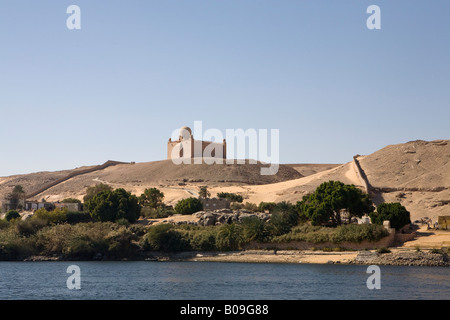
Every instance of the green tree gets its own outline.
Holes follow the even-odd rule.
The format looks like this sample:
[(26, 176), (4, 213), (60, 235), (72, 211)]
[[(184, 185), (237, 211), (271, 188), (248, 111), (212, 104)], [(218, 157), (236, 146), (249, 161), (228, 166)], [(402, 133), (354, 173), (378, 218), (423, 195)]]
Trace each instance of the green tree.
[(164, 193), (159, 190), (160, 189), (154, 188), (148, 188), (150, 189), (145, 189), (143, 194), (139, 197), (139, 204), (142, 206), (147, 206), (155, 209), (159, 207), (163, 206)]
[(295, 210), (291, 210), (286, 211), (278, 210), (272, 214), (269, 222), (267, 227), (271, 234), (276, 236), (280, 235), (285, 234), (291, 231), (292, 227), (296, 226), (298, 223), (298, 214)]
[(133, 224), (140, 216), (140, 207), (138, 203), (138, 198), (125, 190), (121, 188), (110, 191), (103, 191), (97, 194), (85, 204), (92, 218), (99, 221), (115, 221), (122, 218), (126, 219)]
[(242, 230), (241, 226), (235, 223), (230, 224), (224, 224), (220, 226), (216, 238), (216, 246), (218, 250), (228, 251), (233, 250), (239, 250), (242, 243), (243, 243), (243, 239)]
[(222, 192), (221, 193), (217, 193), (217, 197), (219, 198), (223, 198), (227, 199), (231, 202), (235, 202), (242, 203), (243, 201), (243, 197), (244, 196), (240, 195), (234, 193)]
[(391, 227), (397, 230), (401, 229), (404, 226), (411, 223), (410, 216), (410, 212), (403, 206), (398, 202), (396, 203), (383, 203), (378, 206), (375, 212), (370, 213), (369, 215), (371, 219), (372, 223), (382, 225), (385, 220), (390, 221)]
[(91, 186), (86, 189), (86, 194), (83, 199), (83, 202), (86, 203), (93, 198), (93, 197), (101, 192), (106, 191), (111, 191), (113, 190), (112, 187), (106, 184), (102, 183)]
[(196, 198), (190, 197), (191, 198), (186, 198), (179, 201), (177, 203), (175, 207), (175, 212), (183, 215), (192, 214), (199, 211), (203, 210), (203, 206), (201, 201), (200, 200)]
[(211, 195), (207, 188), (207, 186), (200, 186), (199, 189), (199, 198), (204, 199), (206, 199), (210, 197)]
[(348, 214), (350, 219), (353, 217), (361, 217), (374, 211), (374, 207), (369, 195), (364, 193), (353, 185), (348, 185), (338, 181), (330, 181), (323, 183), (311, 194), (304, 197), (302, 201), (297, 203), (296, 207), (300, 215), (308, 218), (313, 225), (329, 224), (336, 226), (342, 224), (341, 213), (345, 210)]
[(261, 219), (257, 217), (246, 217), (242, 219), (241, 225), (243, 237), (246, 241), (254, 241), (263, 242), (267, 241), (269, 236), (269, 232), (267, 229), (265, 222)]
[(12, 219), (16, 219), (21, 218), (21, 217), (18, 211), (14, 210), (10, 210), (5, 214), (5, 218), (7, 221), (11, 221)]

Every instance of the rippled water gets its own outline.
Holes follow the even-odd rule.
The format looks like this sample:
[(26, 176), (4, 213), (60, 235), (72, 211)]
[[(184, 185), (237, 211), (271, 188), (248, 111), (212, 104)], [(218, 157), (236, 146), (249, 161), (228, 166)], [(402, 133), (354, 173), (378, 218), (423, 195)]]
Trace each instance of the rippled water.
[[(381, 266), (381, 289), (368, 290), (366, 282), (371, 274), (367, 274), (367, 266), (343, 265), (241, 263), (195, 262), (154, 262), (141, 261), (137, 262), (0, 262), (0, 299), (57, 299), (61, 300), (78, 299), (96, 300), (100, 299), (117, 300), (199, 300), (203, 299), (214, 300), (252, 300), (347, 299), (450, 299), (450, 268), (438, 267), (413, 267)], [(80, 269), (80, 289), (67, 289), (67, 279), (72, 275), (66, 272), (69, 265), (77, 265)]]

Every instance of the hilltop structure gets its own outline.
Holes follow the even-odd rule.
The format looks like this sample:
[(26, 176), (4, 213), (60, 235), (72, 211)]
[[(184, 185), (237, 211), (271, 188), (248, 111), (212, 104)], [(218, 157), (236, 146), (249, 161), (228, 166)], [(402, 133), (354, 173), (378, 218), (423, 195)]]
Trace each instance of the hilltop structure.
[(195, 140), (193, 137), (192, 132), (190, 128), (185, 126), (180, 129), (179, 137), (177, 141), (172, 141), (170, 137), (167, 146), (167, 159), (171, 159), (188, 158), (192, 159), (195, 158), (207, 158), (226, 159), (226, 139), (223, 139), (222, 143), (213, 142), (209, 141)]

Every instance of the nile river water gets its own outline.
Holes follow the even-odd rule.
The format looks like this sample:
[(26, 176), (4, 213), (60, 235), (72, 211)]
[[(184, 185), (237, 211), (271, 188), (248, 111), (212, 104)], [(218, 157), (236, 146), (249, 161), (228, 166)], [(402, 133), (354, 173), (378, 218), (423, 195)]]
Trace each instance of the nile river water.
[[(252, 300), (351, 299), (450, 299), (450, 268), (434, 267), (380, 266), (380, 289), (369, 289), (366, 282), (372, 273), (367, 273), (367, 266), (353, 265), (334, 265), (245, 263), (193, 262), (166, 262), (135, 261), (131, 262), (0, 262), (0, 300), (46, 299), (70, 300), (74, 299), (91, 300), (205, 300)], [(80, 267), (76, 273), (66, 273), (72, 264)]]

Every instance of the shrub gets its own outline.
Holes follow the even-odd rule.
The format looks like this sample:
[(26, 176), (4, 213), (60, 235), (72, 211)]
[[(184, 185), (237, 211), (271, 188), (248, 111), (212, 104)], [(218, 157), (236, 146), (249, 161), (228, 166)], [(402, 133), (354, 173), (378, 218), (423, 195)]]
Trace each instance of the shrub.
[(6, 219), (0, 219), (0, 230), (8, 228), (10, 224)]
[(134, 230), (116, 223), (106, 222), (90, 222), (88, 223), (79, 223), (74, 225), (66, 224), (61, 224), (52, 226), (48, 226), (38, 231), (35, 236), (35, 241), (39, 254), (46, 255), (61, 254), (65, 255), (67, 259), (88, 260), (92, 260), (98, 254), (115, 258), (129, 257), (135, 254), (139, 248), (136, 244), (138, 237)]
[(161, 224), (154, 226), (150, 227), (147, 233), (143, 239), (142, 245), (145, 250), (153, 250), (158, 251), (169, 252), (180, 251), (189, 249), (189, 243), (182, 236), (179, 231), (173, 230), (173, 225), (167, 224)]
[(141, 210), (141, 215), (146, 218), (156, 219), (159, 218), (165, 218), (170, 216), (173, 212), (163, 207), (153, 208), (148, 206), (144, 206)]
[(64, 199), (60, 202), (65, 203), (80, 203), (81, 205), (81, 201), (79, 199), (73, 198), (66, 198)]
[(47, 221), (48, 224), (57, 224), (67, 222), (67, 212), (68, 212), (67, 208), (57, 208), (52, 211), (47, 211), (46, 209), (42, 208), (37, 210), (36, 210), (31, 219), (37, 219)]
[(203, 206), (201, 201), (200, 200), (196, 198), (191, 197), (189, 198), (183, 199), (179, 201), (178, 202), (175, 207), (175, 212), (184, 215), (192, 214), (199, 211), (203, 210)]
[(246, 217), (242, 219), (241, 224), (243, 238), (245, 242), (256, 241), (260, 242), (264, 242), (268, 240), (269, 236), (270, 235), (265, 223), (263, 220), (257, 217)]
[(278, 236), (289, 232), (293, 226), (298, 225), (299, 217), (297, 211), (294, 210), (292, 206), (285, 210), (277, 206), (274, 210), (275, 211), (271, 216), (270, 221), (268, 227), (272, 235)]
[(90, 216), (89, 212), (83, 212), (67, 211), (66, 215), (68, 224), (69, 223), (72, 224), (84, 222), (88, 222), (92, 221), (92, 217)]
[(257, 212), (258, 210), (258, 206), (256, 204), (248, 202), (246, 202), (243, 207), (243, 209), (254, 212)]
[(126, 226), (126, 227), (130, 225), (130, 223), (127, 219), (123, 218), (121, 218), (117, 220), (116, 219), (115, 223), (121, 226)]
[(193, 250), (206, 251), (212, 251), (216, 250), (216, 237), (214, 232), (212, 232), (205, 230), (201, 230), (203, 231), (193, 233), (193, 234), (190, 240), (190, 244)]
[(258, 205), (258, 210), (261, 212), (269, 211), (269, 213), (273, 212), (273, 211), (276, 207), (276, 203), (274, 202), (260, 202), (259, 207)]
[(73, 235), (73, 226), (66, 224), (60, 224), (53, 226), (48, 226), (39, 230), (36, 234), (36, 245), (39, 249), (40, 254), (44, 255), (61, 254), (71, 250), (67, 250), (68, 243), (72, 239)]
[(291, 227), (289, 223), (287, 223), (285, 218), (282, 213), (276, 213), (272, 214), (268, 224), (268, 229), (271, 235), (275, 236), (279, 236), (288, 233), (291, 229)]
[[(94, 258), (96, 254), (107, 254), (109, 246), (108, 235), (118, 225), (108, 222), (98, 223), (100, 222), (89, 222), (87, 223), (81, 223), (73, 225), (59, 225), (58, 227), (62, 228), (67, 227), (67, 236), (62, 239), (62, 253), (71, 258), (75, 259), (90, 260)], [(59, 235), (53, 234), (58, 240)]]
[(45, 227), (48, 223), (48, 222), (49, 221), (41, 219), (35, 218), (34, 219), (30, 219), (19, 221), (16, 225), (16, 230), (20, 235), (28, 237), (29, 236), (34, 234), (39, 230)]
[(217, 197), (219, 198), (223, 198), (227, 199), (231, 202), (235, 202), (242, 203), (243, 201), (243, 197), (244, 196), (240, 195), (234, 193), (222, 192), (221, 193), (217, 193)]
[(277, 237), (272, 240), (275, 242), (304, 241), (314, 243), (333, 242), (331, 243), (351, 242), (358, 243), (364, 240), (371, 241), (377, 241), (388, 234), (387, 230), (381, 226), (375, 225), (342, 225), (336, 228), (302, 225), (294, 228), (288, 233)]
[(230, 205), (230, 209), (233, 210), (238, 210), (243, 208), (245, 206), (241, 203), (240, 203), (234, 202), (236, 203), (231, 203)]
[(371, 241), (377, 241), (388, 234), (387, 230), (381, 226), (370, 224), (372, 225), (363, 224), (359, 225), (355, 224), (351, 224), (349, 225), (343, 225), (335, 229), (330, 235), (330, 241), (337, 243), (346, 241), (351, 242), (356, 242), (358, 243), (364, 240)]
[(387, 248), (383, 247), (378, 249), (377, 248), (377, 253), (381, 254), (390, 253), (392, 253), (390, 252), (392, 251)]
[(189, 245), (192, 250), (207, 251), (212, 251), (216, 250), (216, 243), (217, 226), (206, 226), (208, 227), (185, 224), (176, 226), (176, 230), (181, 234), (184, 239), (189, 242)]
[(35, 245), (35, 241), (33, 237), (24, 237), (18, 234), (13, 228), (8, 228), (10, 229), (0, 231), (0, 260), (22, 260), (28, 256), (36, 253)]
[[(116, 229), (112, 229), (106, 236), (106, 240), (108, 245), (107, 253), (114, 257), (120, 257), (120, 258), (133, 256), (139, 249), (138, 244), (137, 246), (136, 241), (138, 238), (128, 227), (122, 226)], [(127, 223), (129, 221), (125, 220)]]
[(294, 210), (294, 205), (286, 201), (282, 201), (282, 202), (275, 203), (275, 206), (272, 211), (281, 212), (293, 212)]
[(216, 238), (216, 247), (218, 250), (225, 251), (236, 250), (240, 249), (241, 245), (243, 242), (242, 230), (241, 230), (240, 226), (235, 223), (230, 224), (225, 224), (220, 226)]
[(5, 215), (5, 220), (10, 221), (13, 219), (20, 219), (21, 217), (18, 211), (14, 210), (9, 210)]

